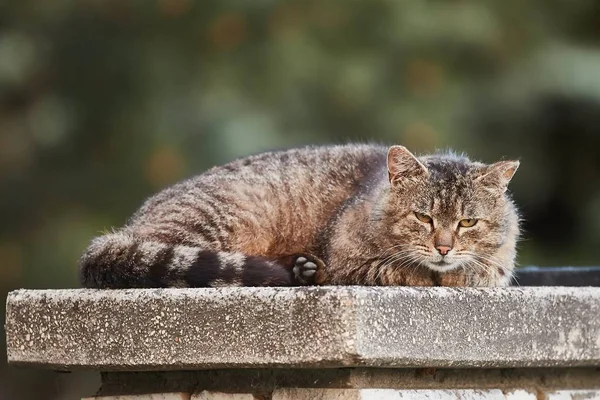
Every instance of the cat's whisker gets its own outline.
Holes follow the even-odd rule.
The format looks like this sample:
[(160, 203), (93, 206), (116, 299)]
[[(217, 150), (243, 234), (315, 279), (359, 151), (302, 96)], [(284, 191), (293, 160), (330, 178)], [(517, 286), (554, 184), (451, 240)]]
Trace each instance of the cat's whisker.
[(398, 255), (399, 254), (395, 253), (386, 257), (380, 262), (378, 263), (377, 267), (377, 271), (375, 275), (375, 280), (377, 281), (381, 276), (383, 272), (392, 261), (394, 258), (398, 256)]
[(389, 266), (393, 265), (394, 262), (397, 262), (395, 261), (401, 258), (399, 257), (395, 257), (397, 258), (390, 258), (387, 262), (382, 265), (379, 266), (375, 277), (375, 280), (378, 281), (382, 274), (388, 267)]
[(411, 263), (414, 262), (414, 257), (409, 250), (407, 250), (400, 252), (396, 253), (390, 258), (384, 264), (380, 266), (378, 273), (379, 274), (386, 268), (392, 265), (398, 261), (404, 259), (401, 263), (397, 268), (402, 268)]
[(472, 260), (476, 260), (481, 263), (488, 263), (492, 265), (490, 266), (494, 266), (501, 269), (505, 272), (510, 272), (510, 268), (509, 268), (501, 263), (501, 261), (496, 258), (492, 256), (485, 255), (473, 253), (474, 252), (465, 251), (461, 253), (469, 256)]
[(392, 265), (398, 261), (399, 260), (403, 258), (403, 256), (401, 255), (397, 255), (397, 254), (388, 258), (385, 263), (384, 263), (380, 266), (380, 270), (384, 269)]
[[(406, 249), (402, 249), (402, 250), (396, 252), (389, 255), (383, 259), (382, 263), (386, 262), (389, 258), (392, 258), (400, 254), (408, 254), (410, 250)], [(399, 247), (403, 246), (405, 245), (395, 245), (397, 246), (393, 246), (385, 251), (382, 255), (381, 257), (385, 256), (386, 254), (387, 253), (396, 249)]]
[(490, 263), (491, 265), (496, 267), (502, 270), (506, 273), (506, 272), (510, 272), (510, 269), (501, 263), (501, 261), (492, 256), (488, 256), (480, 255), (479, 258), (481, 261)]
[(386, 257), (381, 261), (379, 265), (384, 265), (394, 258), (400, 257), (408, 254), (409, 253), (408, 250), (404, 250), (397, 252), (390, 255)]
[(464, 269), (468, 270), (470, 276), (474, 276), (476, 274), (476, 270), (475, 269), (471, 264), (468, 263), (463, 265)]

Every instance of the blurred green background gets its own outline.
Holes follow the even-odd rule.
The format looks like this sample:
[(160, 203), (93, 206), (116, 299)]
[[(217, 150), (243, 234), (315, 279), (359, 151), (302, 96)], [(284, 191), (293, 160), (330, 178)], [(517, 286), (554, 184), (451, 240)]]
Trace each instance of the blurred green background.
[[(0, 4), (0, 299), (11, 289), (73, 287), (77, 285), (76, 260), (91, 237), (112, 226), (120, 226), (147, 196), (167, 185), (234, 158), (266, 150), (306, 144), (358, 141), (401, 143), (418, 152), (451, 147), (488, 163), (503, 158), (519, 158), (523, 163), (511, 187), (524, 216), (525, 239), (521, 245), (521, 265), (594, 265), (600, 261), (597, 251), (600, 238), (600, 3), (594, 0), (496, 1), (378, 1), (170, 0), (150, 1), (94, 0), (12, 1)], [(88, 374), (63, 374), (8, 368), (2, 355), (0, 363), (0, 399), (75, 399), (96, 389), (97, 376)]]

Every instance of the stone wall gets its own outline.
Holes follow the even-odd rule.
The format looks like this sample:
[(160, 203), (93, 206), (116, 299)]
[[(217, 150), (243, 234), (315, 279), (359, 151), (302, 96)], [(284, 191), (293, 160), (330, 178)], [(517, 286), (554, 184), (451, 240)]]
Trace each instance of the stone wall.
[(372, 399), (430, 398), (451, 399), (541, 398), (548, 399), (600, 397), (600, 288), (587, 287), (467, 288), (351, 287), (309, 287), (301, 288), (261, 288), (98, 290), (15, 291), (8, 296), (6, 332), (9, 363), (16, 365), (69, 371), (83, 369), (102, 371), (102, 388), (95, 394), (109, 398), (280, 399)]

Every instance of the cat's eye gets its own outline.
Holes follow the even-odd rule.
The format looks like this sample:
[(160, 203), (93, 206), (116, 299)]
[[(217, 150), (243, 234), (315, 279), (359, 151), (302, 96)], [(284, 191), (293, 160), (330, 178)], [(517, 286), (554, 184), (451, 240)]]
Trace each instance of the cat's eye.
[(416, 212), (415, 211), (415, 215), (418, 220), (424, 223), (432, 223), (432, 218), (429, 216), (428, 215)]
[(469, 228), (467, 227), (472, 227), (476, 225), (478, 221), (477, 219), (464, 219), (460, 221), (459, 222), (459, 226), (462, 227)]

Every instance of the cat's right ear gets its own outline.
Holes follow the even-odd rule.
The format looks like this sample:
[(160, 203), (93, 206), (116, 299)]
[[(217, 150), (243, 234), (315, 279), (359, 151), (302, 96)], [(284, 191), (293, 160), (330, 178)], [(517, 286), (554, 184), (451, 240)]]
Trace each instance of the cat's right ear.
[(416, 179), (427, 177), (429, 173), (426, 167), (407, 149), (403, 146), (397, 145), (389, 147), (387, 158), (387, 163), (389, 180), (391, 185), (394, 186), (406, 180), (418, 180)]

